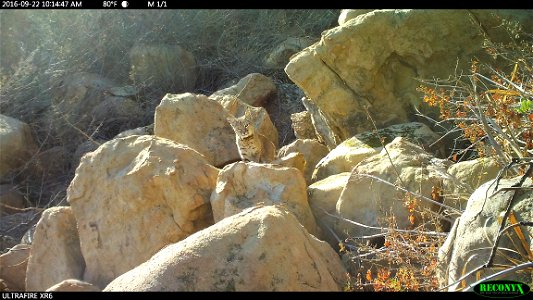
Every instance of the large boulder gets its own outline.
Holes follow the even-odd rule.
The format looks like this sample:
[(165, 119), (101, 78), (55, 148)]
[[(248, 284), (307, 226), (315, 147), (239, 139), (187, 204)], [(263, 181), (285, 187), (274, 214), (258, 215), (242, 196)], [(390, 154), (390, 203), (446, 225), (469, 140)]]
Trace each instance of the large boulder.
[(103, 287), (113, 279), (144, 261), (166, 245), (176, 242), (199, 230), (211, 225), (213, 221), (209, 199), (211, 193), (214, 188), (218, 170), (209, 164), (203, 156), (187, 146), (177, 144), (169, 140), (153, 136), (133, 136), (112, 140), (103, 144), (97, 150), (83, 156), (74, 178), (67, 191), (67, 198), (77, 219), (82, 252), (87, 265), (83, 280)]
[[(533, 221), (533, 190), (526, 188), (532, 186), (532, 181), (529, 177), (522, 185), (523, 189), (519, 190), (513, 189), (506, 189), (518, 183), (521, 177), (510, 179), (501, 179), (497, 185), (494, 179), (489, 181), (477, 188), (468, 200), (467, 206), (461, 217), (457, 219), (446, 241), (439, 250), (437, 276), (440, 286), (454, 284), (448, 288), (452, 291), (460, 289), (461, 285), (455, 282), (465, 274), (485, 264), (489, 257), (501, 225), (501, 219), (509, 202), (515, 196), (510, 209), (518, 221)], [(518, 237), (516, 231), (512, 229), (503, 234), (498, 244), (498, 248), (493, 263), (497, 265), (514, 265), (518, 262), (529, 260), (525, 246), (529, 247), (529, 254), (533, 249), (532, 237), (533, 231), (532, 226), (521, 226), (516, 228), (521, 230), (525, 239), (524, 243)], [(531, 271), (526, 270), (519, 272), (511, 272), (504, 278), (508, 280), (516, 280), (522, 282), (531, 282)], [(481, 271), (482, 278), (500, 271), (499, 267), (486, 268)], [(475, 273), (463, 279), (466, 286), (477, 281)], [(505, 220), (508, 225), (512, 224), (509, 220)]]
[(184, 93), (186, 94), (168, 94), (162, 99), (155, 112), (154, 129), (155, 136), (166, 138), (178, 143), (187, 145), (204, 155), (208, 162), (215, 166), (221, 166), (230, 161), (240, 160), (240, 158), (235, 139), (235, 133), (227, 120), (231, 116), (217, 101), (209, 99), (204, 95), (198, 94)]
[(26, 273), (31, 246), (24, 244), (18, 244), (13, 247), (6, 253), (0, 255), (0, 280), (3, 280), (6, 286), (9, 290), (16, 291), (24, 291), (25, 287)]
[(251, 73), (243, 78), (236, 84), (224, 89), (217, 91), (208, 97), (215, 100), (221, 100), (225, 97), (230, 96), (236, 97), (245, 103), (254, 106), (262, 106), (266, 104), (277, 95), (277, 89), (272, 80), (268, 77), (259, 73)]
[(310, 233), (317, 235), (317, 226), (313, 215), (309, 207), (306, 190), (306, 184), (302, 172), (295, 168), (278, 167), (273, 165), (263, 164), (238, 162), (227, 166), (221, 170), (217, 179), (217, 185), (210, 198), (215, 223), (225, 218), (238, 213), (245, 209), (259, 204), (268, 205), (283, 205), (297, 217)]
[(37, 149), (37, 147), (30, 128), (29, 125), (16, 119), (0, 114), (0, 180), (14, 170), (24, 165), (31, 157)]
[(278, 157), (282, 157), (287, 155), (291, 153), (301, 153), (304, 155), (306, 163), (305, 165), (304, 174), (307, 184), (311, 184), (311, 178), (316, 165), (322, 158), (328, 154), (328, 148), (316, 140), (308, 139), (298, 139), (290, 144), (283, 146), (278, 152)]
[[(415, 211), (411, 213), (405, 203), (406, 193), (398, 189), (394, 185), (401, 187), (412, 193), (417, 193), (430, 199), (434, 188), (441, 188), (444, 175), (449, 164), (446, 160), (437, 159), (415, 144), (408, 142), (405, 138), (397, 137), (380, 152), (362, 161), (351, 171), (351, 175), (337, 203), (336, 210), (340, 216), (369, 226), (389, 227), (387, 216), (394, 216), (398, 228), (405, 229), (415, 226), (424, 220), (419, 212), (436, 212), (440, 207), (433, 203), (419, 198), (413, 206)], [(336, 224), (337, 233), (342, 234), (347, 233), (351, 236), (359, 236), (375, 234), (376, 230), (354, 225), (341, 221)], [(411, 215), (415, 218), (412, 221)]]
[(78, 235), (76, 220), (70, 207), (64, 207), (57, 206), (48, 209), (44, 211), (37, 225), (34, 235), (27, 268), (26, 283), (26, 291), (43, 291), (60, 282), (66, 279), (73, 278), (81, 279), (85, 268), (85, 263), (80, 248), (80, 243)]
[(169, 246), (163, 249), (146, 262), (117, 278), (106, 287), (103, 291), (340, 291), (344, 280), (345, 272), (338, 256), (327, 243), (320, 241), (306, 231), (290, 212), (275, 206), (248, 209), (195, 234), (180, 242)]
[(382, 146), (391, 142), (397, 137), (403, 137), (407, 140), (420, 146), (425, 150), (437, 154), (443, 154), (442, 145), (432, 145), (439, 139), (439, 135), (433, 132), (427, 125), (417, 122), (409, 122), (411, 123), (397, 124), (388, 127), (372, 131), (360, 133), (341, 143), (326, 156), (316, 164), (316, 167), (313, 173), (313, 181), (319, 180), (338, 173), (351, 171), (360, 161), (378, 152), (383, 148)]
[[(417, 78), (446, 78), (450, 75), (468, 69), (473, 56), (482, 54), (484, 37), (480, 28), (472, 19), (479, 21), (494, 42), (508, 40), (508, 35), (500, 24), (501, 20), (493, 15), (494, 11), (484, 10), (375, 10), (358, 16), (339, 26), (323, 32), (320, 41), (292, 57), (285, 70), (291, 80), (303, 89), (310, 100), (323, 115), (329, 126), (330, 131), (318, 132), (326, 140), (335, 142), (335, 136), (342, 141), (358, 133), (372, 129), (372, 122), (366, 121), (369, 114), (379, 128), (408, 121), (413, 107), (422, 104), (422, 98), (416, 91), (416, 87), (420, 84)], [(521, 21), (524, 28), (532, 27), (533, 11), (495, 11), (500, 16)]]
[(194, 55), (178, 45), (148, 45), (140, 44), (131, 48), (129, 52), (130, 66), (131, 64), (130, 76), (132, 80), (141, 85), (154, 89), (158, 89), (170, 93), (180, 93), (190, 91), (194, 89), (198, 76), (198, 69)]

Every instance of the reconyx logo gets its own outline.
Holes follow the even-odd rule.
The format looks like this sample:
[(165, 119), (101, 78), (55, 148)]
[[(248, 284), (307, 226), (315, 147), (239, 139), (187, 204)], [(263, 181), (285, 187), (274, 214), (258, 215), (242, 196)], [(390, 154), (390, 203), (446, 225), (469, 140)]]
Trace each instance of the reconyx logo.
[(492, 298), (511, 298), (523, 296), (529, 293), (530, 287), (526, 284), (516, 281), (498, 280), (496, 281), (487, 281), (479, 284), (474, 287), (474, 292), (479, 295)]

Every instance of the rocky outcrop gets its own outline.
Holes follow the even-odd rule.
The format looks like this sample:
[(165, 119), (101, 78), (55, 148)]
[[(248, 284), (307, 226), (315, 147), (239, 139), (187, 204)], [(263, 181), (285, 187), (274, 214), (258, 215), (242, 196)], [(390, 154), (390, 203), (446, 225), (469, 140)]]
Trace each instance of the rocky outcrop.
[(178, 243), (170, 245), (136, 268), (120, 276), (108, 285), (103, 291), (340, 291), (345, 276), (343, 267), (338, 256), (327, 243), (318, 240), (307, 232), (292, 214), (277, 206), (268, 206), (260, 208), (252, 208), (227, 218), (208, 228), (197, 233)]
[[(417, 193), (430, 199), (434, 187), (441, 188), (444, 175), (449, 164), (448, 161), (435, 158), (420, 147), (405, 140), (405, 138), (399, 137), (386, 146), (387, 151), (384, 150), (362, 161), (351, 171), (351, 175), (337, 203), (336, 210), (340, 216), (369, 226), (388, 226), (386, 216), (393, 215), (398, 228), (408, 228), (419, 223), (422, 219), (418, 211), (437, 211), (440, 207), (423, 199), (416, 200), (413, 224), (410, 223), (410, 213), (404, 202), (405, 192), (400, 191), (390, 184), (397, 185), (413, 193)], [(336, 227), (338, 235), (347, 232), (352, 236), (358, 236), (376, 234), (376, 230), (355, 226), (345, 222), (338, 222)]]
[(429, 152), (442, 155), (444, 151), (441, 144), (432, 145), (439, 139), (439, 135), (435, 134), (427, 125), (417, 122), (409, 122), (411, 123), (398, 124), (372, 131), (360, 133), (351, 138), (344, 141), (334, 149), (317, 164), (313, 174), (312, 180), (316, 181), (338, 173), (351, 171), (360, 161), (378, 152), (383, 148), (382, 146), (391, 142), (397, 137), (403, 137), (407, 140), (420, 146), (425, 150)]
[(213, 211), (213, 215), (216, 222), (235, 214), (249, 207), (261, 204), (264, 205), (283, 205), (296, 216), (305, 228), (311, 233), (317, 235), (317, 226), (307, 201), (306, 184), (302, 173), (297, 169), (264, 164), (239, 162), (226, 166), (221, 170), (217, 179), (216, 189), (213, 192), (210, 199)]
[(24, 291), (25, 289), (26, 271), (28, 263), (28, 258), (30, 254), (31, 245), (19, 244), (11, 248), (9, 252), (0, 255), (0, 280), (3, 280), (6, 286), (7, 290), (16, 291)]
[(218, 170), (210, 165), (202, 155), (187, 146), (177, 144), (169, 140), (152, 136), (131, 136), (109, 141), (100, 146), (97, 150), (87, 154), (83, 157), (67, 192), (67, 198), (77, 219), (82, 252), (87, 265), (83, 280), (103, 287), (113, 279), (144, 261), (166, 245), (176, 242), (199, 230), (211, 225), (213, 221), (209, 199), (211, 193), (214, 188)]
[(259, 73), (251, 73), (243, 78), (236, 84), (224, 89), (218, 91), (209, 96), (209, 98), (219, 101), (224, 99), (225, 97), (232, 96), (236, 97), (243, 102), (249, 105), (256, 106), (262, 106), (267, 104), (277, 93), (277, 89), (273, 82), (270, 78)]
[(159, 89), (169, 93), (180, 93), (190, 91), (194, 88), (198, 77), (198, 71), (196, 61), (194, 55), (178, 45), (165, 45), (160, 44), (156, 45), (137, 45), (131, 48), (129, 52), (130, 66), (131, 64), (130, 75), (131, 79), (138, 84), (146, 86), (153, 89)]
[(328, 154), (328, 148), (315, 140), (307, 139), (304, 140), (298, 139), (291, 143), (281, 148), (278, 152), (278, 157), (286, 156), (290, 153), (302, 153), (305, 158), (305, 163), (304, 176), (308, 185), (311, 183), (311, 179), (314, 169), (316, 165), (322, 158)]
[[(521, 177), (500, 180), (497, 191), (494, 180), (487, 182), (479, 187), (469, 198), (466, 209), (454, 225), (446, 241), (439, 250), (437, 277), (441, 286), (453, 284), (449, 289), (451, 291), (460, 289), (461, 285), (455, 282), (465, 274), (486, 263), (489, 257), (500, 227), (500, 219), (511, 199), (515, 197), (510, 208), (518, 222), (533, 220), (533, 193), (530, 189), (514, 190), (505, 189), (519, 182)], [(493, 263), (497, 265), (515, 265), (517, 261), (528, 261), (528, 255), (523, 243), (519, 239), (515, 230), (508, 230), (509, 235), (503, 234), (498, 244), (498, 248)], [(516, 280), (522, 282), (531, 282), (531, 271), (508, 273), (504, 280)], [(529, 248), (529, 254), (533, 249), (532, 242), (533, 230), (530, 226), (519, 226), (525, 238), (525, 243)], [(484, 277), (502, 270), (498, 268), (489, 268), (482, 271)], [(466, 286), (477, 281), (474, 273), (463, 280)], [(532, 179), (527, 179), (521, 186), (525, 187), (532, 186)], [(510, 220), (506, 220), (507, 224), (511, 224)]]
[(31, 132), (31, 128), (25, 123), (11, 117), (0, 114), (0, 179), (8, 174), (12, 171), (24, 165), (31, 157), (37, 149), (37, 146)]
[[(323, 126), (324, 132), (317, 130), (329, 148), (337, 135), (340, 142), (358, 133), (372, 129), (372, 123), (366, 120), (370, 114), (378, 129), (393, 124), (407, 122), (413, 106), (419, 106), (423, 98), (415, 92), (419, 83), (415, 78), (446, 78), (462, 69), (468, 69), (472, 57), (482, 52), (483, 38), (480, 28), (472, 19), (480, 22), (494, 42), (501, 41), (509, 37), (499, 25), (500, 19), (491, 16), (495, 11), (442, 10), (376, 10), (358, 16), (344, 23), (340, 26), (323, 32), (319, 42), (305, 49), (293, 57), (285, 69), (290, 79), (303, 89), (315, 107), (316, 114), (322, 114), (328, 126)], [(501, 16), (523, 21), (524, 29), (531, 25), (531, 11), (496, 11)]]
[(235, 134), (227, 119), (230, 115), (224, 109), (217, 101), (208, 99), (205, 95), (186, 93), (184, 94), (168, 94), (162, 99), (155, 112), (154, 133), (156, 136), (166, 138), (178, 143), (186, 145), (194, 149), (204, 155), (208, 162), (215, 166), (221, 166), (225, 163), (241, 159), (240, 158), (235, 140)]
[(304, 156), (302, 153), (298, 152), (292, 152), (273, 161), (272, 164), (276, 165), (280, 165), (286, 167), (290, 167), (298, 169), (303, 175), (305, 170), (306, 165), (306, 161)]
[(90, 283), (81, 281), (76, 279), (66, 279), (47, 289), (46, 291), (49, 292), (98, 292), (102, 290)]
[(76, 221), (70, 207), (66, 207), (57, 206), (48, 209), (44, 211), (38, 223), (33, 237), (34, 241), (32, 245), (27, 268), (26, 283), (26, 291), (42, 291), (66, 279), (73, 278), (82, 278), (85, 264), (80, 248), (80, 243), (78, 235)]

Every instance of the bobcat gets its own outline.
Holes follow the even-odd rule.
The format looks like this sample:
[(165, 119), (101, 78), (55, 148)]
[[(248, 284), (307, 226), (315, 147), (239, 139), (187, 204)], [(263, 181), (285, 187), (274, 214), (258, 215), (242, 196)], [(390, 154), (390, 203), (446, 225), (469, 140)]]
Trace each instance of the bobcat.
[(251, 115), (246, 111), (243, 117), (227, 119), (234, 130), (236, 135), (236, 142), (240, 156), (243, 161), (252, 161), (262, 163), (268, 163), (274, 160), (276, 151), (275, 146), (270, 140), (263, 135), (256, 132), (254, 127), (247, 118)]

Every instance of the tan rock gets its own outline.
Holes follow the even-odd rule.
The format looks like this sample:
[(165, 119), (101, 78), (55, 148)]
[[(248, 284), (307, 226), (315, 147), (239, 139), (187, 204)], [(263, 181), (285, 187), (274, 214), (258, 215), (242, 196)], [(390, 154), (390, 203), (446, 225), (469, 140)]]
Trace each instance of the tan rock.
[(385, 145), (391, 142), (397, 137), (403, 137), (407, 140), (421, 146), (425, 150), (433, 153), (442, 155), (444, 150), (440, 144), (433, 145), (440, 137), (430, 129), (427, 125), (417, 122), (411, 122), (409, 123), (397, 124), (384, 128), (372, 131), (360, 133), (342, 143), (334, 149), (316, 165), (313, 175), (313, 182), (341, 172), (348, 172), (360, 162), (367, 157), (376, 153), (382, 149), (382, 145)]
[(190, 148), (159, 137), (134, 135), (129, 137), (112, 140), (103, 144), (95, 151), (84, 155), (67, 192), (67, 198), (77, 219), (82, 252), (87, 265), (83, 280), (103, 287), (113, 279), (144, 261), (166, 245), (176, 242), (197, 231), (213, 223), (209, 198), (215, 184), (218, 170), (210, 165), (202, 155)]
[[(439, 249), (437, 277), (441, 286), (445, 286), (454, 283), (465, 274), (486, 263), (490, 254), (500, 227), (500, 218), (506, 209), (508, 203), (516, 190), (503, 190), (519, 182), (521, 176), (511, 179), (503, 179), (499, 181), (497, 194), (494, 180), (485, 183), (476, 190), (468, 200), (467, 206), (460, 218), (456, 222), (443, 246)], [(497, 265), (514, 265), (518, 262), (527, 261), (527, 256), (520, 240), (514, 230), (509, 230), (509, 235), (503, 234), (498, 244), (498, 248), (493, 263)], [(510, 208), (518, 221), (533, 221), (533, 190), (524, 188), (514, 199)], [(514, 280), (526, 283), (531, 281), (531, 272), (527, 270), (519, 272), (512, 272), (506, 275), (505, 280)], [(532, 226), (519, 226), (525, 238), (525, 244), (529, 246), (529, 251), (533, 251), (533, 245), (532, 241), (533, 231)], [(481, 272), (484, 277), (501, 271), (501, 268), (486, 268)], [(463, 280), (467, 286), (477, 281), (476, 275), (472, 274)], [(450, 291), (459, 290), (462, 286), (458, 282), (447, 289)], [(523, 183), (523, 187), (533, 186), (530, 178)], [(489, 194), (491, 199), (486, 199)], [(508, 219), (507, 225), (511, 224)]]
[(37, 149), (36, 144), (31, 132), (31, 128), (25, 123), (13, 118), (0, 114), (0, 179), (5, 176), (10, 172), (24, 165), (31, 157)]
[(156, 44), (152, 45), (140, 44), (131, 48), (129, 52), (129, 56), (131, 68), (130, 73), (130, 77), (138, 84), (165, 91), (171, 93), (180, 93), (192, 90), (195, 86), (198, 76), (198, 71), (196, 61), (193, 54), (178, 45), (168, 45)]
[[(422, 98), (415, 90), (420, 83), (416, 78), (446, 78), (452, 74), (469, 69), (472, 56), (483, 53), (483, 36), (479, 27), (471, 20), (474, 15), (488, 32), (493, 42), (504, 41), (508, 38), (502, 27), (497, 25), (502, 21), (491, 14), (508, 17), (512, 20), (524, 21), (524, 28), (532, 26), (531, 11), (449, 10), (376, 10), (359, 16), (338, 27), (323, 32), (320, 42), (306, 48), (292, 58), (285, 68), (289, 78), (304, 90), (306, 94), (321, 112), (327, 121), (330, 131), (329, 136), (337, 136), (342, 141), (358, 133), (372, 129), (373, 125), (368, 120), (367, 110), (378, 128), (407, 121), (413, 106), (421, 106)], [(329, 148), (329, 138), (322, 136)], [(426, 112), (435, 114), (434, 110)]]
[(344, 172), (349, 172), (361, 161), (375, 154), (379, 153), (380, 149), (372, 147), (355, 137), (353, 137), (343, 142), (321, 159), (315, 166), (312, 177), (311, 182), (315, 182), (326, 178), (330, 176)]
[(298, 169), (303, 175), (306, 167), (306, 162), (305, 158), (303, 154), (299, 152), (291, 152), (293, 153), (288, 153), (288, 154), (273, 161), (272, 164), (276, 165), (280, 165), (284, 167), (290, 167)]
[[(398, 228), (406, 229), (412, 226), (409, 219), (410, 214), (403, 201), (405, 193), (390, 185), (391, 184), (399, 186), (413, 193), (417, 193), (430, 199), (433, 187), (442, 188), (443, 177), (450, 162), (435, 158), (416, 145), (409, 142), (404, 138), (398, 137), (386, 146), (388, 153), (384, 150), (360, 162), (351, 172), (350, 178), (337, 203), (336, 212), (343, 217), (370, 226), (389, 226), (387, 216), (393, 215)], [(346, 222), (338, 222), (336, 228), (338, 234), (346, 232), (352, 236), (358, 236), (376, 234), (380, 231), (352, 225)], [(422, 218), (419, 212), (424, 211), (428, 213), (436, 211), (440, 207), (430, 202), (420, 199), (415, 203), (414, 226), (421, 222)], [(384, 181), (380, 181), (369, 176), (374, 176)]]
[(5, 215), (15, 213), (20, 211), (18, 210), (24, 208), (26, 202), (23, 195), (18, 191), (16, 187), (10, 184), (2, 184), (0, 187), (0, 217)]
[(452, 177), (445, 180), (444, 183), (445, 204), (452, 206), (461, 210), (462, 212), (466, 207), (468, 198), (476, 189), (484, 183), (490, 180), (495, 179), (498, 173), (501, 168), (498, 162), (495, 158), (477, 158), (477, 159), (455, 163), (449, 167), (448, 172)]
[(335, 236), (332, 232), (336, 223), (337, 219), (327, 214), (336, 215), (336, 206), (341, 194), (347, 183), (351, 175), (350, 171), (333, 175), (309, 185), (307, 190), (309, 199), (309, 205), (317, 222), (321, 229), (326, 241), (336, 250), (338, 246), (338, 242)]
[(304, 171), (304, 176), (308, 185), (309, 183), (310, 185), (313, 172), (317, 163), (324, 157), (329, 153), (327, 147), (321, 144), (317, 140), (307, 139), (298, 139), (291, 143), (281, 148), (278, 152), (278, 157), (285, 156), (290, 153), (301, 153), (304, 155), (306, 163)]
[(3, 279), (6, 286), (9, 290), (16, 291), (25, 291), (26, 270), (28, 262), (28, 258), (30, 254), (30, 250), (31, 246), (24, 244), (18, 244), (11, 248), (9, 252), (0, 255), (0, 278)]
[(318, 139), (315, 132), (311, 118), (311, 114), (307, 111), (304, 111), (292, 114), (291, 115), (291, 125), (295, 135), (296, 139)]
[(208, 97), (215, 100), (221, 100), (225, 96), (234, 96), (236, 97), (245, 103), (254, 106), (262, 106), (269, 102), (277, 94), (277, 90), (272, 80), (268, 77), (258, 73), (251, 73), (243, 78), (236, 84), (224, 89), (217, 91)]
[(73, 278), (82, 278), (85, 264), (80, 248), (80, 241), (78, 236), (76, 220), (70, 207), (62, 206), (56, 206), (48, 209), (44, 211), (37, 225), (34, 235), (27, 270), (26, 281), (26, 291), (42, 291), (66, 279)]
[(178, 243), (170, 245), (136, 268), (122, 275), (109, 284), (103, 291), (340, 291), (344, 281), (345, 271), (338, 256), (327, 243), (320, 241), (308, 233), (299, 223), (294, 215), (276, 206), (267, 206), (260, 208), (252, 208), (225, 219), (210, 227), (197, 233)]
[(82, 281), (75, 279), (66, 279), (47, 289), (46, 291), (49, 292), (98, 292), (102, 290), (90, 283)]
[(207, 98), (206, 95), (186, 93), (184, 94), (168, 94), (162, 99), (155, 112), (154, 131), (155, 136), (166, 138), (178, 143), (186, 145), (194, 149), (204, 155), (208, 162), (215, 166), (220, 166), (229, 161), (234, 161), (240, 159), (235, 140), (235, 134), (227, 119), (230, 116), (218, 102)]
[(217, 185), (210, 198), (214, 219), (216, 223), (249, 207), (260, 204), (269, 205), (284, 205), (290, 211), (295, 214), (302, 224), (312, 234), (317, 235), (317, 227), (314, 218), (307, 201), (306, 184), (302, 172), (294, 168), (278, 167), (273, 165), (263, 164), (238, 162), (227, 166), (221, 170), (217, 179)]

